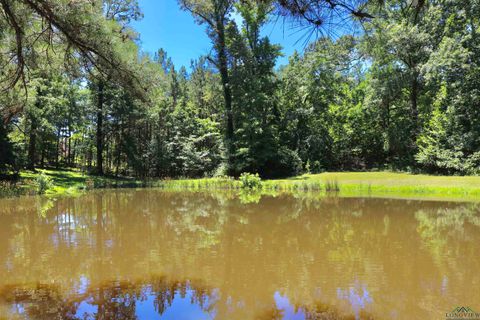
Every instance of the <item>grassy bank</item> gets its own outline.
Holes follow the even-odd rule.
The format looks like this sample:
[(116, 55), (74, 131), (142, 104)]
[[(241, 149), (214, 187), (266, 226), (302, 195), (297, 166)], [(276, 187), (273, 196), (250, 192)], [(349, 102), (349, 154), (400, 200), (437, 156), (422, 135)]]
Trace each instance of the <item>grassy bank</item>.
[[(480, 176), (445, 176), (417, 175), (405, 173), (381, 172), (332, 172), (319, 174), (308, 174), (287, 179), (262, 181), (259, 190), (267, 192), (273, 191), (294, 193), (299, 192), (335, 193), (341, 196), (371, 196), (417, 198), (441, 198), (471, 200), (480, 200)], [(207, 178), (205, 179), (168, 180), (158, 182), (159, 187), (171, 189), (242, 189), (242, 182), (228, 178)]]
[[(379, 172), (333, 172), (318, 174), (308, 174), (287, 179), (254, 181), (252, 190), (258, 193), (274, 193), (281, 192), (294, 193), (337, 194), (341, 196), (372, 196), (418, 198), (436, 198), (467, 200), (480, 200), (480, 176), (444, 176), (416, 175), (405, 173)], [(133, 179), (90, 176), (77, 171), (38, 170), (37, 172), (22, 171), (20, 180), (14, 185), (3, 184), (0, 189), (0, 195), (9, 196), (24, 194), (39, 194), (39, 175), (46, 177), (52, 182), (44, 191), (47, 195), (72, 195), (81, 193), (85, 190), (101, 188), (148, 187), (156, 187), (171, 190), (240, 190), (245, 189), (245, 182), (227, 177), (215, 178), (164, 180), (153, 180), (146, 182)]]
[(65, 195), (74, 195), (81, 194), (84, 190), (103, 188), (115, 188), (138, 187), (143, 187), (144, 183), (138, 180), (126, 178), (103, 177), (87, 175), (79, 171), (69, 170), (54, 170), (40, 169), (35, 171), (22, 171), (20, 174), (20, 179), (14, 183), (4, 182), (0, 183), (0, 196), (6, 197), (22, 195), (26, 195), (45, 194), (50, 196)]

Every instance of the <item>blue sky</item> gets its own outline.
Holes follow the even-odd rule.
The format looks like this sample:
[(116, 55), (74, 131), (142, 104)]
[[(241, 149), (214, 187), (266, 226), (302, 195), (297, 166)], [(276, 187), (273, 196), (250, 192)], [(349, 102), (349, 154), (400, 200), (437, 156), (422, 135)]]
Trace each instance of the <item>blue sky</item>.
[[(181, 11), (176, 0), (139, 0), (140, 5), (145, 17), (140, 21), (133, 23), (133, 27), (140, 33), (141, 45), (143, 50), (152, 54), (160, 48), (164, 48), (177, 67), (182, 65), (189, 66), (191, 60), (197, 58), (201, 55), (205, 55), (209, 53), (211, 48), (211, 43), (205, 32), (205, 26), (196, 24), (190, 13)], [(288, 57), (292, 54), (295, 49), (302, 51), (304, 47), (304, 39), (302, 39), (302, 33), (297, 33), (288, 26), (283, 26), (281, 19), (276, 22), (274, 20), (264, 27), (263, 33), (268, 36), (273, 43), (280, 44), (283, 48), (283, 52), (285, 56), (280, 58), (277, 65), (288, 64)]]

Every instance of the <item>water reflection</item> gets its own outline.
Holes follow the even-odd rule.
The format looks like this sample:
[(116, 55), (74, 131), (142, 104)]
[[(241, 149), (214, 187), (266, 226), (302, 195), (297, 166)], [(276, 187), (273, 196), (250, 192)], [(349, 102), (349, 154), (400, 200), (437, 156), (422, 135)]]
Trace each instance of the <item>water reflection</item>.
[(184, 319), (212, 319), (216, 316), (213, 307), (216, 297), (216, 292), (207, 290), (201, 286), (187, 282), (170, 282), (165, 279), (150, 279), (147, 283), (139, 282), (134, 283), (125, 281), (105, 284), (74, 293), (63, 295), (59, 287), (55, 285), (39, 285), (32, 287), (7, 287), (0, 294), (0, 302), (11, 305), (10, 313), (20, 318), (37, 319)]
[(454, 305), (470, 305), (473, 309), (480, 300), (480, 292), (464, 289), (478, 287), (480, 263), (480, 207), (475, 204), (378, 199), (296, 198), (290, 196), (264, 197), (250, 201), (227, 194), (171, 193), (152, 190), (94, 192), (78, 198), (53, 201), (35, 197), (0, 200), (0, 318), (55, 319), (296, 319), (439, 318)]
[(347, 300), (354, 312), (356, 318), (360, 318), (360, 314), (365, 310), (366, 306), (373, 303), (373, 300), (366, 286), (367, 285), (362, 285), (356, 284), (355, 287), (352, 287), (346, 290), (339, 288), (337, 290), (337, 295), (340, 300)]

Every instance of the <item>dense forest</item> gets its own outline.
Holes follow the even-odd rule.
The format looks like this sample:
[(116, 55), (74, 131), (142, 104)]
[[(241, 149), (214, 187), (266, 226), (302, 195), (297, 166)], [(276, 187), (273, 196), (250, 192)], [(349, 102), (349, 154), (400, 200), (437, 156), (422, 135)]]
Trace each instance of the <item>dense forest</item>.
[[(75, 1), (71, 0), (0, 0), (0, 85), (0, 108), (3, 120), (0, 124), (0, 171), (4, 174), (43, 167), (78, 168), (92, 173), (144, 177), (198, 177), (218, 175), (238, 175), (243, 172), (259, 173), (263, 177), (280, 177), (334, 170), (394, 169), (449, 174), (480, 174), (480, 2), (476, 0), (447, 0), (360, 2), (357, 7), (341, 1), (180, 0), (179, 5), (204, 27), (212, 43), (211, 53), (192, 61), (190, 66), (176, 68), (171, 57), (161, 48), (153, 55), (140, 51), (138, 34), (131, 26), (131, 21), (143, 18), (136, 0)], [(315, 39), (290, 57), (288, 64), (278, 67), (277, 61), (283, 50), (261, 32), (269, 20), (279, 18), (312, 34)], [(328, 16), (333, 24), (347, 24), (357, 31), (353, 34), (333, 35), (321, 29)], [(241, 24), (232, 14), (241, 15)]]

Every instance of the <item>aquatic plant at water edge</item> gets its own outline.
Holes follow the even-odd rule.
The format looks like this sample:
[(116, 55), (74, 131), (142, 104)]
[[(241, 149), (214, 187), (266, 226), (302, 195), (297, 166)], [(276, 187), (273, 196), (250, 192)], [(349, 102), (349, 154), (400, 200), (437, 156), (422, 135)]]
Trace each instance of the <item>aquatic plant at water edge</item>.
[(261, 188), (262, 184), (261, 179), (258, 174), (259, 173), (254, 174), (246, 172), (242, 173), (240, 177), (241, 187), (243, 189), (257, 189)]
[(325, 191), (330, 192), (338, 192), (340, 191), (340, 187), (338, 181), (336, 180), (332, 181), (326, 181), (325, 186)]

